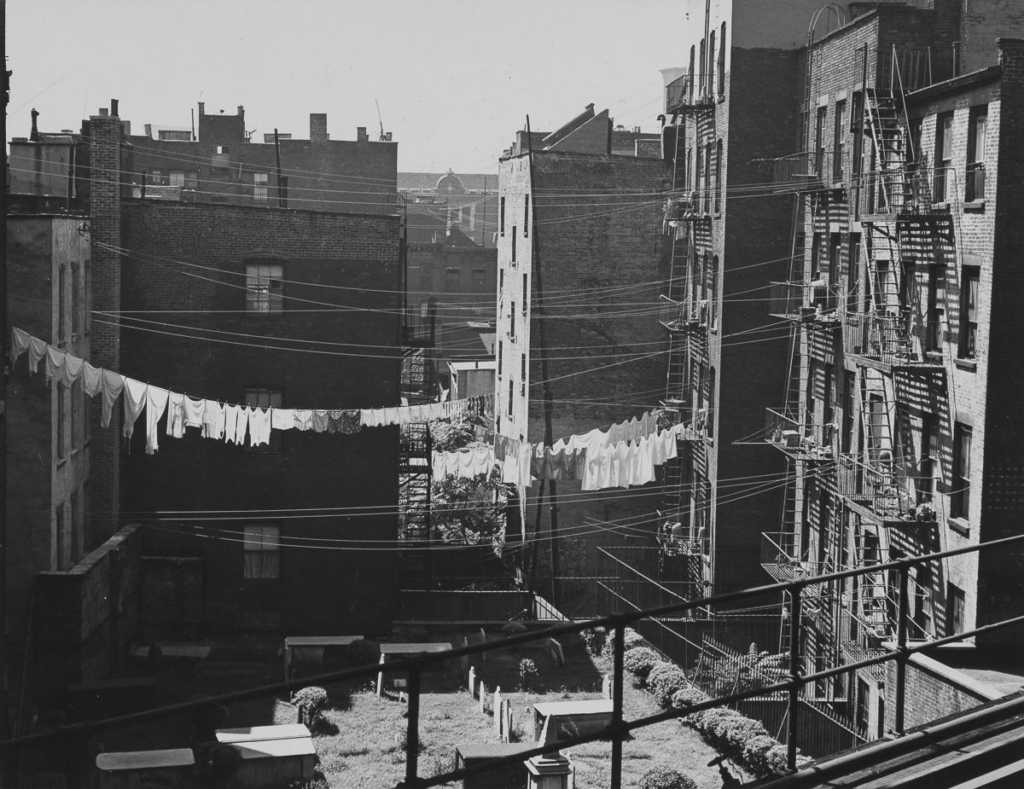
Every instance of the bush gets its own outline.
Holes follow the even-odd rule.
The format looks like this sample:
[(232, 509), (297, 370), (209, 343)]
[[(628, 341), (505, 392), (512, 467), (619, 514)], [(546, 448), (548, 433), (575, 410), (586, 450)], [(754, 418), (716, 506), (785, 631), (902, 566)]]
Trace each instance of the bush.
[(661, 662), (659, 656), (652, 649), (645, 647), (634, 647), (625, 652), (623, 659), (623, 665), (626, 671), (635, 676), (641, 680), (645, 679), (650, 671), (657, 663)]
[(716, 707), (705, 711), (700, 717), (698, 726), (701, 732), (713, 745), (724, 748), (727, 744), (726, 734), (728, 725), (731, 720), (742, 716), (736, 711), (730, 708)]
[(768, 735), (767, 731), (763, 724), (759, 721), (744, 717), (739, 715), (736, 719), (725, 721), (722, 727), (723, 731), (722, 737), (729, 750), (737, 756), (741, 757), (745, 743), (755, 737)]
[(595, 657), (601, 655), (605, 647), (607, 638), (607, 634), (604, 629), (600, 628), (588, 628), (580, 633), (580, 637), (584, 644), (587, 653)]
[(673, 697), (676, 692), (687, 686), (688, 682), (687, 677), (679, 667), (669, 664), (667, 668), (657, 667), (648, 675), (647, 685), (651, 693), (662, 708), (669, 708)]
[(540, 675), (539, 669), (537, 667), (535, 662), (530, 658), (523, 658), (519, 661), (518, 668), (518, 672), (521, 691), (527, 691), (534, 683)]
[(744, 744), (741, 756), (742, 761), (756, 776), (763, 777), (769, 775), (771, 771), (768, 764), (768, 753), (780, 744), (768, 734), (764, 734), (753, 737)]
[(327, 692), (324, 688), (317, 686), (307, 686), (296, 692), (291, 699), (291, 703), (299, 709), (300, 718), (310, 721), (320, 717), (329, 706), (329, 700)]
[[(624, 651), (628, 651), (644, 644), (644, 638), (637, 631), (627, 626), (624, 630)], [(606, 636), (602, 654), (609, 659), (612, 659), (614, 655), (614, 646), (615, 636), (614, 631), (609, 631)]]
[(671, 700), (672, 707), (676, 709), (685, 709), (708, 700), (708, 698), (703, 692), (692, 686), (686, 686), (674, 693)]
[(694, 780), (674, 770), (663, 767), (656, 767), (649, 770), (642, 775), (638, 784), (639, 789), (697, 789), (697, 785)]

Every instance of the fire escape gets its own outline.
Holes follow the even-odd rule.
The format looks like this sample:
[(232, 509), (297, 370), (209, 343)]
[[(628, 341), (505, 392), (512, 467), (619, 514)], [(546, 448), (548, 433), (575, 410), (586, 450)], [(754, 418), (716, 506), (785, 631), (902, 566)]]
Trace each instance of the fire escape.
[(666, 114), (671, 117), (676, 134), (672, 193), (665, 204), (665, 230), (671, 241), (670, 273), (666, 292), (662, 294), (659, 321), (667, 333), (668, 345), (665, 398), (661, 401), (666, 426), (684, 424), (689, 428), (680, 437), (679, 457), (663, 466), (661, 485), (666, 492), (662, 506), (668, 520), (659, 539), (659, 567), (662, 578), (682, 579), (690, 594), (698, 597), (708, 592), (711, 581), (711, 492), (706, 441), (709, 402), (709, 364), (708, 331), (716, 305), (710, 300), (714, 290), (708, 280), (710, 273), (701, 268), (697, 252), (698, 243), (710, 246), (712, 197), (710, 185), (711, 162), (705, 162), (704, 189), (700, 188), (701, 172), (690, 174), (697, 188), (688, 192), (679, 184), (679, 157), (688, 120), (692, 120), (698, 146), (703, 139), (714, 139), (715, 113), (713, 86), (697, 86), (696, 75), (684, 74), (666, 87)]

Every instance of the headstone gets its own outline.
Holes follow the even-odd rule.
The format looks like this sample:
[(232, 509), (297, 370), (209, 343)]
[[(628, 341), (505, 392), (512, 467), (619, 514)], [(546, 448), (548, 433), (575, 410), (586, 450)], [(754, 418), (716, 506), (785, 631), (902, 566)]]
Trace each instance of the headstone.
[(485, 713), (485, 702), (487, 694), (486, 685), (482, 679), (481, 679), (479, 683), (479, 709), (481, 713)]
[(608, 675), (604, 675), (602, 678), (602, 696), (607, 699), (611, 699), (613, 692), (613, 682), (612, 677)]
[(475, 694), (476, 686), (476, 678), (475, 667), (470, 666), (468, 671), (467, 688), (472, 698)]
[(503, 731), (502, 742), (511, 742), (512, 732), (512, 725), (513, 721), (512, 714), (512, 706), (510, 700), (505, 700), (503, 720)]
[(500, 686), (497, 686), (493, 695), (493, 702), (492, 709), (494, 728), (496, 733), (500, 736), (502, 698)]
[[(376, 694), (378, 698), (382, 697), (383, 690), (384, 672), (379, 670), (377, 677), (377, 681)], [(385, 662), (385, 655), (381, 653), (379, 660), (379, 665), (382, 666)]]

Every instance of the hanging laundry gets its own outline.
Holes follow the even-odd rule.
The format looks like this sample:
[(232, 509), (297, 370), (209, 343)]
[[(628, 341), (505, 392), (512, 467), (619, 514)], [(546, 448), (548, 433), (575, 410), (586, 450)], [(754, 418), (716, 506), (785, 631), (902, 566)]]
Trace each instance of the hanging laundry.
[(39, 362), (46, 356), (48, 347), (46, 342), (38, 338), (32, 337), (29, 342), (28, 355), (28, 363), (30, 372), (37, 373)]
[(145, 453), (152, 455), (159, 449), (158, 436), (158, 423), (167, 408), (170, 393), (166, 390), (151, 385), (146, 388), (146, 440)]
[[(239, 420), (239, 415), (242, 408), (236, 405), (226, 404), (223, 406), (224, 420), (224, 442), (237, 444), (241, 443), (237, 435)], [(244, 440), (244, 433), (241, 439)]]
[(12, 327), (11, 348), (11, 355), (10, 359), (12, 367), (16, 363), (20, 356), (29, 350), (30, 342), (33, 338), (30, 334), (16, 327)]
[(274, 430), (290, 430), (296, 428), (296, 411), (292, 409), (273, 408), (271, 414), (271, 428)]
[(361, 429), (360, 414), (359, 410), (333, 410), (328, 412), (328, 421), (327, 432), (334, 434), (352, 435)]
[(246, 440), (252, 409), (245, 406), (238, 406), (235, 436), (235, 443), (239, 445), (244, 445)]
[(250, 446), (255, 447), (269, 445), (270, 441), (272, 418), (273, 409), (262, 409), (254, 406), (249, 413), (249, 428)]
[(205, 438), (221, 440), (225, 438), (225, 409), (217, 401), (205, 400), (204, 402), (202, 426), (202, 436)]
[(112, 371), (101, 369), (102, 405), (101, 426), (105, 428), (109, 427), (112, 418), (113, 408), (117, 400), (121, 395), (124, 388), (125, 380), (124, 376)]
[(295, 428), (300, 431), (308, 431), (312, 429), (313, 413), (310, 409), (295, 409)]
[(46, 366), (45, 371), (46, 378), (51, 381), (55, 379), (62, 380), (66, 353), (53, 346), (48, 346), (45, 359)]
[(93, 366), (87, 362), (83, 362), (82, 373), (83, 391), (90, 397), (96, 397), (102, 390), (102, 376), (103, 370)]
[(183, 405), (184, 423), (185, 427), (202, 428), (206, 401), (201, 399), (197, 399), (186, 396)]
[(123, 435), (130, 440), (134, 431), (134, 425), (146, 404), (147, 384), (124, 376), (124, 388), (123, 392), (124, 414)]
[(185, 395), (177, 392), (169, 392), (167, 402), (166, 435), (176, 438), (182, 438), (184, 435), (184, 407)]
[(71, 354), (65, 354), (64, 365), (60, 380), (69, 387), (79, 380), (83, 369), (84, 361), (80, 358)]
[(317, 433), (323, 433), (327, 431), (330, 421), (330, 414), (327, 410), (317, 409), (312, 411), (311, 429)]

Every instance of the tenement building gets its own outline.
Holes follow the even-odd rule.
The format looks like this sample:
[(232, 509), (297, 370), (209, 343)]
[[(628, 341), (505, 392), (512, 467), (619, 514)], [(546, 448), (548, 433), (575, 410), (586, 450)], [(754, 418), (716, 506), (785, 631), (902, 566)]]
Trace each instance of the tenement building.
[[(668, 259), (661, 237), (663, 195), (669, 185), (670, 169), (660, 157), (613, 153), (612, 126), (607, 110), (595, 114), (593, 105), (554, 133), (521, 132), (499, 163), (499, 208), (496, 337), (495, 432), (519, 441), (550, 442), (636, 416), (661, 396), (664, 386), (664, 335), (656, 319), (658, 284), (667, 275)], [(538, 578), (593, 574), (598, 546), (622, 540), (613, 530), (580, 527), (593, 519), (606, 522), (643, 515), (650, 520), (660, 501), (654, 491), (611, 491), (581, 495), (579, 481), (535, 483), (529, 492), (528, 531), (552, 538), (539, 546), (537, 558), (544, 570)], [(574, 596), (593, 585), (588, 583), (560, 590), (563, 606), (582, 602)], [(565, 528), (573, 539), (560, 539), (559, 530)]]
[[(961, 17), (960, 3), (851, 4), (852, 18), (811, 43), (798, 81), (801, 128), (795, 152), (774, 162), (776, 189), (792, 196), (792, 270), (772, 286), (772, 315), (793, 325), (789, 359), (776, 355), (772, 362), (791, 372), (784, 403), (771, 403), (764, 439), (784, 456), (790, 473), (781, 523), (762, 534), (762, 562), (772, 579), (791, 580), (977, 544), (1020, 532), (1021, 409), (1016, 401), (1024, 381), (1019, 352), (1021, 281), (1015, 270), (1020, 244), (1020, 167), (1024, 42), (995, 35), (1024, 21), (994, 3), (979, 3)], [(904, 584), (893, 570), (808, 588), (798, 637), (805, 673), (851, 663), (898, 639), (900, 609), (907, 613), (906, 637), (915, 641), (940, 638), (1010, 616), (1008, 603), (1020, 596), (1021, 556), (1003, 551), (965, 554), (911, 569)], [(846, 713), (859, 738), (877, 738), (893, 727), (894, 679), (870, 668), (816, 683), (814, 695)], [(910, 669), (906, 694), (907, 727), (940, 710), (932, 676)], [(793, 624), (787, 599), (783, 613), (782, 642), (787, 645)]]

